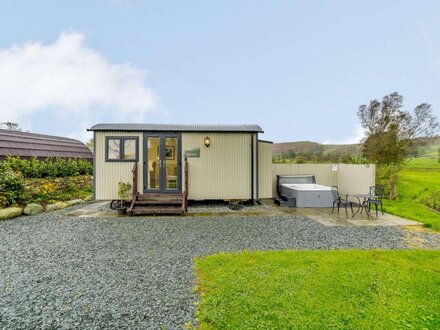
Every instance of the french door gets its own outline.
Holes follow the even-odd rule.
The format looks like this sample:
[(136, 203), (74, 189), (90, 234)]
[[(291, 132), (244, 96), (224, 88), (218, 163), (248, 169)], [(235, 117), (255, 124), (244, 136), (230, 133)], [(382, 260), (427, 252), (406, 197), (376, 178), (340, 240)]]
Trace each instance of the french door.
[(179, 193), (182, 191), (181, 186), (181, 139), (180, 134), (158, 134), (148, 133), (144, 135), (144, 192), (171, 193)]

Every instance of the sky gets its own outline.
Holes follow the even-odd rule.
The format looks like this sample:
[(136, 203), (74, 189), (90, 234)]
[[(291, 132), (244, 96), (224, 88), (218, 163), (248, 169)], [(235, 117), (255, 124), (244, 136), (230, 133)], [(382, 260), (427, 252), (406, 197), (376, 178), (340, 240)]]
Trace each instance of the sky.
[(403, 95), (405, 107), (410, 110), (422, 102), (431, 103), (435, 115), (440, 116), (440, 1), (275, 1), (150, 1), (124, 0), (68, 1), (41, 1), (0, 0), (0, 122), (11, 121), (32, 132), (72, 137), (87, 141), (92, 135), (85, 130), (97, 123), (111, 122), (225, 124), (259, 124), (265, 132), (260, 138), (277, 142), (308, 140), (323, 143), (356, 143), (363, 135), (357, 116), (358, 106), (396, 91)]

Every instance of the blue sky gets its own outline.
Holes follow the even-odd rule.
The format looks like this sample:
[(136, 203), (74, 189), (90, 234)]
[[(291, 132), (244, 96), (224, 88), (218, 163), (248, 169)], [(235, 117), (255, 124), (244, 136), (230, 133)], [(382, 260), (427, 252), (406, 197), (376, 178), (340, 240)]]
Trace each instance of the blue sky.
[(361, 137), (356, 113), (359, 106), (394, 91), (401, 93), (408, 110), (423, 102), (432, 104), (435, 114), (440, 116), (440, 1), (123, 1), (15, 1), (2, 1), (0, 16), (0, 84), (0, 121), (18, 121), (27, 129), (37, 132), (87, 139), (85, 128), (97, 122), (228, 123), (257, 123), (266, 131), (262, 138), (278, 142), (304, 140), (332, 143), (355, 142)]

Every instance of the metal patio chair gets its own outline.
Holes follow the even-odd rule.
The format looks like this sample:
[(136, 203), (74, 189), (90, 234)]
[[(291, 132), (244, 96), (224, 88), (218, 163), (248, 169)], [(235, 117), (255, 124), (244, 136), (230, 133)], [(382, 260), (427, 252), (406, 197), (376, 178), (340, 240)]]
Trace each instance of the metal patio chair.
[(384, 195), (384, 186), (379, 185), (377, 186), (371, 186), (370, 188), (370, 192), (369, 192), (372, 197), (367, 200), (369, 211), (371, 208), (371, 204), (375, 205), (376, 213), (376, 217), (378, 217), (378, 207), (380, 204), (380, 208), (382, 215), (384, 214), (383, 210), (383, 206), (382, 199)]
[(348, 215), (347, 206), (350, 205), (350, 207), (353, 214), (352, 202), (348, 200), (348, 196), (347, 194), (345, 199), (341, 198), (341, 196), (338, 191), (338, 187), (337, 186), (333, 186), (331, 187), (333, 198), (332, 215), (334, 212), (335, 206), (337, 206), (338, 214), (339, 214), (340, 207), (341, 205), (345, 208), (346, 216), (348, 219)]

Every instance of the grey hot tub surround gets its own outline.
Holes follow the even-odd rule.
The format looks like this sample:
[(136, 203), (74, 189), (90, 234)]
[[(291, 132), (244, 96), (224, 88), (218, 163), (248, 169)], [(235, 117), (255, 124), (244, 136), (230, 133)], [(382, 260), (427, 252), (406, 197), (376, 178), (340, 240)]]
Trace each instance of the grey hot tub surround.
[(316, 181), (314, 175), (277, 175), (277, 189), (280, 205), (285, 205), (291, 207), (332, 207), (333, 202), (333, 198), (331, 190), (331, 187), (316, 184)]

